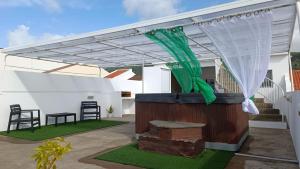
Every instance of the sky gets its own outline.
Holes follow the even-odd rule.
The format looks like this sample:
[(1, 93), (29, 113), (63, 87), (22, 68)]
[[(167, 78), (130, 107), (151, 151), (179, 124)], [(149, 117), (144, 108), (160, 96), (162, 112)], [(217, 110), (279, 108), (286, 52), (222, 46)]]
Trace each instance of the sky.
[[(4, 48), (10, 46), (14, 46), (41, 41), (55, 39), (76, 34), (90, 32), (136, 22), (143, 20), (166, 16), (216, 5), (230, 2), (235, 0), (0, 0), (0, 48)], [(300, 36), (298, 30), (296, 35), (295, 34), (292, 46), (292, 51), (300, 52)]]
[(203, 8), (229, 2), (234, 0), (0, 0), (0, 48), (4, 48), (9, 46), (20, 45), (28, 43), (32, 43), (40, 41), (60, 38), (65, 36), (99, 30), (132, 23), (143, 20), (155, 18)]

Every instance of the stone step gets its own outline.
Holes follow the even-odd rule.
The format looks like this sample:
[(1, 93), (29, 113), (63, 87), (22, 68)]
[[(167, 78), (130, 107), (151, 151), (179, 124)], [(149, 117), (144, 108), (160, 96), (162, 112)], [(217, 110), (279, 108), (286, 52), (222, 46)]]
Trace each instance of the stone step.
[(255, 105), (256, 105), (258, 109), (263, 108), (273, 108), (273, 104), (269, 103), (255, 103)]
[(161, 139), (167, 140), (182, 139), (202, 139), (202, 127), (206, 126), (202, 123), (178, 122), (174, 121), (167, 121), (155, 120), (149, 122), (150, 124), (150, 128), (149, 132), (150, 134), (158, 137)]
[(176, 155), (189, 157), (193, 157), (201, 153), (204, 148), (205, 145), (203, 139), (176, 139), (170, 140), (162, 139), (149, 133), (145, 133), (139, 136), (138, 144), (139, 148), (140, 149), (150, 151), (158, 152), (160, 153)]
[(156, 120), (152, 120), (154, 121), (150, 121), (150, 124), (156, 127), (163, 128), (201, 128), (205, 126), (205, 124), (201, 123), (184, 122), (174, 121), (170, 121)]
[(266, 114), (260, 114), (258, 115), (249, 115), (249, 120), (258, 121), (282, 121), (282, 115)]
[(269, 114), (276, 115), (280, 115), (280, 110), (279, 109), (267, 108), (257, 108), (259, 109), (259, 113), (262, 114)]

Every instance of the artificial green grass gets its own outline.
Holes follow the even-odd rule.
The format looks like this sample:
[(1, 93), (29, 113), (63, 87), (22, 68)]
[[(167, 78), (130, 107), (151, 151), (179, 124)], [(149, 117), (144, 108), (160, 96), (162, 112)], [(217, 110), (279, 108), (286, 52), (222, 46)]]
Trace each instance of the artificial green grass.
[(80, 121), (75, 124), (71, 122), (64, 124), (60, 124), (56, 127), (53, 125), (46, 126), (42, 126), (39, 130), (37, 127), (33, 133), (30, 129), (14, 130), (9, 133), (6, 133), (6, 131), (0, 132), (0, 135), (4, 135), (6, 136), (18, 138), (26, 140), (37, 141), (39, 141), (52, 138), (74, 134), (78, 133), (85, 132), (97, 129), (108, 127), (119, 125), (126, 123), (126, 122), (115, 121), (105, 120), (88, 120), (84, 121)]
[(111, 151), (100, 155), (95, 159), (130, 165), (136, 166), (149, 169), (224, 169), (230, 160), (234, 156), (233, 152), (217, 150), (206, 149), (200, 154), (194, 158), (190, 158), (178, 156), (168, 155), (151, 152), (147, 151), (139, 150), (136, 144), (131, 144)]

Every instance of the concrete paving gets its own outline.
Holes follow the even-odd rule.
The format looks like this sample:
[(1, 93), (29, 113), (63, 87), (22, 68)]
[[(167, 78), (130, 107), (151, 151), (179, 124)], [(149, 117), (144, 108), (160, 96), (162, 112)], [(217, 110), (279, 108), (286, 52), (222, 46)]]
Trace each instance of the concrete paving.
[[(79, 159), (83, 158), (90, 155), (103, 151), (110, 148), (113, 148), (131, 143), (134, 136), (134, 123), (130, 122), (129, 124), (126, 124), (109, 128), (96, 130), (89, 132), (74, 135), (65, 137), (65, 141), (71, 142), (73, 148), (71, 152), (64, 156), (63, 160), (57, 163), (59, 169), (105, 169), (101, 167), (91, 164), (87, 164), (79, 162)], [(41, 142), (20, 141), (13, 139), (9, 139), (4, 136), (0, 136), (0, 168), (3, 169), (35, 169), (35, 163), (31, 157), (34, 152), (34, 148), (38, 146)]]
[[(59, 169), (106, 169), (111, 167), (104, 166), (103, 167), (92, 164), (83, 163), (78, 160), (84, 159), (84, 158), (111, 148), (113, 148), (128, 144), (132, 142), (134, 137), (134, 117), (128, 116), (121, 120), (130, 121), (130, 123), (109, 128), (96, 130), (89, 132), (74, 135), (66, 137), (66, 141), (71, 142), (73, 150), (63, 158), (63, 160), (57, 163)], [(288, 130), (250, 128), (250, 137), (249, 137), (241, 150), (241, 153), (258, 155), (296, 160), (296, 157), (291, 140), (291, 138)], [(38, 146), (41, 142), (22, 141), (1, 136), (0, 137), (0, 169), (18, 169), (22, 168), (27, 169), (35, 169), (35, 163), (31, 157), (34, 152), (34, 148)], [(234, 156), (230, 162), (226, 169), (298, 169), (298, 165), (290, 163), (268, 160), (238, 156)], [(127, 165), (126, 169), (131, 169), (131, 167)], [(117, 118), (113, 118), (114, 120), (118, 120)]]
[(299, 169), (298, 165), (296, 164), (289, 163), (276, 161), (269, 160), (265, 160), (254, 158), (244, 157), (238, 156), (234, 156), (231, 160), (226, 169)]
[[(250, 155), (254, 155), (268, 157), (284, 159), (292, 160), (296, 161), (297, 160), (289, 130), (276, 129), (254, 128), (250, 128), (250, 135), (242, 147), (239, 153)], [(299, 169), (298, 164), (297, 164), (275, 160), (269, 160), (258, 158), (254, 158), (235, 155), (231, 160), (226, 169)]]

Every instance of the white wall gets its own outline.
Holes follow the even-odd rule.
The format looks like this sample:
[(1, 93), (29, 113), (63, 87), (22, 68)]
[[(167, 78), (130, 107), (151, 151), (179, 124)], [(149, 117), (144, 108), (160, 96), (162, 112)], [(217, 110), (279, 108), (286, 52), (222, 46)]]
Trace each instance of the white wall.
[(130, 80), (115, 79), (111, 79), (111, 82), (113, 87), (115, 91), (130, 91), (134, 94), (138, 93), (142, 93), (142, 81)]
[[(281, 100), (279, 102), (280, 107), (280, 111), (285, 113), (288, 120), (288, 124), (290, 129), (291, 137), (292, 135), (293, 142), (298, 160), (299, 162), (300, 158), (300, 112), (300, 92), (288, 92), (287, 95), (288, 100), (285, 98), (281, 98)], [(300, 163), (299, 166), (300, 168)]]
[(171, 91), (171, 71), (165, 68), (163, 67), (165, 66), (155, 66), (153, 67), (146, 67), (143, 69), (144, 89), (144, 93), (170, 93)]
[(289, 58), (288, 54), (285, 54), (281, 55), (271, 56), (269, 67), (269, 69), (272, 69), (273, 75), (273, 81), (278, 84), (281, 82), (284, 75), (289, 75)]
[(45, 118), (45, 114), (49, 113), (68, 112), (73, 112), (77, 113), (77, 118), (79, 120), (80, 102), (86, 100), (88, 96), (93, 96), (96, 101), (98, 102), (101, 107), (102, 116), (106, 118), (106, 110), (111, 104), (114, 108), (114, 116), (122, 116), (121, 97), (120, 92), (116, 92), (110, 80), (98, 78), (56, 75), (26, 72), (8, 71), (0, 71), (0, 76), (1, 80), (0, 87), (0, 131), (6, 130), (9, 116), (9, 105), (14, 104), (20, 104), (23, 109), (30, 109), (37, 108), (41, 110), (41, 118), (42, 124), (44, 124)]
[[(289, 123), (291, 135), (292, 135), (293, 141), (295, 148), (298, 160), (299, 162), (300, 158), (300, 113), (299, 115), (300, 109), (300, 93), (298, 92), (296, 92), (291, 94), (292, 96), (292, 111), (290, 111), (289, 115), (290, 123)], [(300, 167), (300, 164), (299, 165)]]
[[(41, 109), (41, 120), (43, 125), (45, 121), (45, 114), (64, 112), (76, 112), (78, 121), (81, 101), (88, 100), (88, 96), (93, 96), (92, 100), (96, 100), (101, 107), (102, 117), (106, 117), (107, 115), (106, 109), (112, 104), (114, 111), (113, 115), (116, 117), (120, 117), (125, 113), (124, 108), (126, 108), (127, 112), (134, 113), (134, 99), (128, 100), (121, 99), (121, 91), (131, 91), (133, 95), (137, 93), (142, 93), (142, 81), (113, 79), (114, 80), (90, 77), (72, 76), (27, 72), (4, 70), (0, 70), (0, 76), (1, 80), (0, 87), (0, 131), (6, 130), (9, 116), (9, 105), (14, 104), (20, 104), (23, 109)], [(160, 92), (163, 90), (166, 92), (170, 91), (170, 79), (171, 75), (169, 70), (161, 69), (161, 67), (152, 67), (150, 68), (146, 68), (145, 78), (148, 79), (144, 84), (148, 86), (147, 91), (151, 93)], [(156, 86), (152, 84), (156, 82)]]
[(162, 68), (161, 71), (161, 93), (170, 93), (171, 91), (171, 71), (168, 69), (166, 69)]
[(123, 111), (120, 113), (125, 114), (135, 114), (135, 102), (134, 97), (135, 99), (135, 94), (140, 93), (142, 93), (142, 81), (129, 80), (111, 79), (112, 85), (115, 91), (130, 91), (131, 93), (131, 98), (123, 98), (121, 99), (120, 108)]

